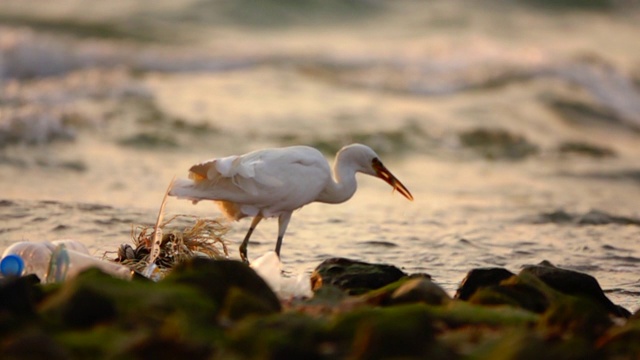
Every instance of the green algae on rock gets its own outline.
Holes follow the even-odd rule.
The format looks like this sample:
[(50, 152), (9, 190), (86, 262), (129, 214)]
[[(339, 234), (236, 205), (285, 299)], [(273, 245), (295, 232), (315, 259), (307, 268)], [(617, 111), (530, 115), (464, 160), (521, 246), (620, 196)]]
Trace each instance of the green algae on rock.
[(312, 290), (316, 291), (326, 284), (335, 286), (345, 291), (351, 295), (361, 294), (370, 290), (377, 289), (394, 282), (408, 275), (395, 266), (382, 264), (374, 264), (342, 258), (332, 258), (324, 261), (319, 265), (315, 269), (311, 276)]
[(460, 292), (469, 294), (452, 299), (426, 276), (405, 276), (383, 287), (353, 296), (331, 285), (322, 286), (311, 299), (298, 299), (281, 302), (262, 279), (249, 266), (237, 261), (194, 258), (176, 266), (168, 276), (156, 283), (140, 277), (129, 281), (114, 278), (96, 269), (90, 269), (63, 283), (42, 285), (30, 277), (10, 279), (0, 282), (0, 295), (15, 290), (12, 297), (0, 298), (0, 357), (22, 358), (32, 355), (54, 359), (79, 358), (189, 358), (274, 359), (285, 358), (334, 359), (339, 358), (368, 359), (404, 358), (411, 359), (533, 359), (634, 358), (640, 354), (636, 339), (640, 328), (637, 314), (628, 320), (615, 314), (611, 308), (603, 305), (591, 291), (575, 291), (574, 286), (584, 280), (593, 291), (593, 281), (581, 274), (543, 264), (544, 269), (525, 269), (516, 276), (504, 269), (488, 272), (484, 269), (473, 269), (465, 282), (481, 274), (489, 274)]

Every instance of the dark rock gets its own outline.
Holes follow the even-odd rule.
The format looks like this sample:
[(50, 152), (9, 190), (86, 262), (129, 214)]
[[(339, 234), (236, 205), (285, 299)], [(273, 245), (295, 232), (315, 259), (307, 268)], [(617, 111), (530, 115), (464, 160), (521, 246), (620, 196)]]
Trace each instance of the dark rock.
[(0, 314), (4, 313), (17, 320), (21, 320), (33, 317), (35, 314), (35, 305), (43, 296), (41, 289), (34, 285), (41, 283), (36, 275), (31, 274), (23, 277), (17, 277), (3, 278), (0, 284)]
[(408, 275), (395, 266), (382, 264), (374, 264), (342, 258), (332, 258), (324, 261), (314, 270), (311, 276), (312, 289), (316, 291), (326, 284), (335, 286), (345, 291), (351, 295), (361, 294), (370, 290), (377, 289), (394, 282)]
[(211, 344), (200, 342), (195, 342), (185, 338), (179, 334), (168, 334), (158, 333), (133, 339), (128, 345), (122, 348), (113, 358), (129, 359), (211, 359), (212, 349)]
[(467, 300), (471, 298), (471, 297), (478, 289), (491, 286), (497, 285), (502, 281), (515, 275), (511, 272), (503, 268), (477, 268), (479, 269), (474, 269), (467, 273), (466, 277), (462, 281), (454, 296), (454, 299)]
[(62, 321), (67, 327), (86, 329), (98, 324), (115, 320), (117, 315), (115, 301), (105, 294), (91, 287), (79, 286), (72, 291), (61, 306)]
[(459, 136), (462, 145), (466, 147), (474, 150), (481, 155), (489, 159), (520, 160), (525, 158), (538, 152), (538, 147), (530, 142), (523, 136), (514, 134), (502, 129), (487, 129), (481, 128), (462, 132)]
[(134, 249), (131, 245), (127, 244), (121, 244), (118, 249), (117, 252), (117, 258), (114, 260), (117, 262), (123, 262), (129, 260), (135, 260), (136, 258), (136, 254)]
[(538, 265), (526, 266), (520, 273), (530, 274), (535, 276), (552, 288), (562, 293), (575, 296), (582, 296), (600, 305), (608, 312), (616, 316), (628, 318), (631, 314), (626, 310), (614, 304), (607, 298), (596, 279), (590, 275), (566, 269), (558, 268), (545, 261)]
[(423, 277), (417, 277), (409, 280), (405, 282), (391, 294), (390, 301), (390, 305), (404, 304), (409, 303), (424, 303), (432, 305), (442, 305), (450, 301), (451, 299), (447, 293), (439, 286), (428, 279)]
[(115, 320), (118, 314), (115, 306), (113, 288), (108, 289), (104, 281), (107, 275), (96, 269), (91, 269), (80, 274), (75, 278), (64, 283), (45, 300), (42, 306), (42, 311), (48, 319), (64, 327), (82, 329), (89, 328), (96, 324)]
[[(227, 302), (227, 298), (234, 288), (240, 290), (248, 297), (252, 298), (251, 305), (247, 309), (247, 313), (260, 312), (279, 312), (281, 308), (280, 301), (267, 284), (256, 272), (247, 265), (239, 261), (223, 260), (213, 260), (196, 257), (177, 265), (169, 275), (165, 278), (163, 282), (177, 283), (194, 287), (220, 307)], [(234, 317), (239, 316), (239, 308), (233, 309)], [(261, 305), (257, 305), (258, 301)]]
[(15, 335), (11, 337), (4, 337), (0, 345), (0, 357), (4, 359), (37, 359), (66, 360), (71, 358), (68, 352), (56, 341), (50, 335), (40, 331), (30, 331)]

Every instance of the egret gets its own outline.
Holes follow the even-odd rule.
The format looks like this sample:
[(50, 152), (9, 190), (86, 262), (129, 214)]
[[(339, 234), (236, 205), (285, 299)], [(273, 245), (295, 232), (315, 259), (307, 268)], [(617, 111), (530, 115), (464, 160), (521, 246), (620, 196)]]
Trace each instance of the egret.
[(213, 159), (192, 166), (189, 171), (189, 179), (175, 179), (168, 195), (190, 200), (195, 204), (202, 200), (212, 200), (216, 202), (225, 216), (231, 220), (238, 220), (245, 217), (254, 217), (239, 250), (242, 260), (248, 263), (247, 248), (252, 233), (263, 218), (278, 217), (278, 234), (275, 251), (279, 257), (284, 235), (291, 218), (292, 212), (312, 202), (318, 202), (335, 204), (345, 202), (353, 196), (357, 188), (356, 176), (358, 172), (377, 177), (383, 180), (408, 199), (413, 200), (411, 193), (382, 163), (376, 153), (366, 145), (352, 144), (344, 147), (337, 153), (332, 172), (328, 162), (319, 150), (308, 146), (296, 146), (259, 150), (245, 154)]

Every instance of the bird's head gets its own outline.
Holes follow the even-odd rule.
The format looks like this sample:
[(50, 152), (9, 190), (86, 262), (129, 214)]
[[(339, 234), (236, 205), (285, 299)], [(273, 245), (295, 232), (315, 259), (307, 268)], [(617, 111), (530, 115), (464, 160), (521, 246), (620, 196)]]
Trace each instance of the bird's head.
[(350, 158), (358, 166), (357, 171), (379, 178), (385, 181), (406, 198), (412, 201), (413, 197), (407, 188), (384, 166), (376, 153), (370, 147), (359, 144), (352, 144), (341, 149), (338, 156), (342, 153)]

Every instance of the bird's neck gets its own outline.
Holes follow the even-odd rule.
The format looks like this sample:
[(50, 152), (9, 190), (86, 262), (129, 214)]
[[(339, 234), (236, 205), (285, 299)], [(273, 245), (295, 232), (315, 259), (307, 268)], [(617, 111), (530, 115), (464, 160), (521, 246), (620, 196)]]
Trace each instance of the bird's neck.
[(354, 194), (357, 188), (357, 184), (355, 176), (356, 172), (353, 166), (349, 166), (349, 164), (341, 160), (340, 156), (338, 156), (335, 161), (333, 168), (333, 178), (324, 189), (317, 201), (328, 203), (341, 203), (350, 199)]

